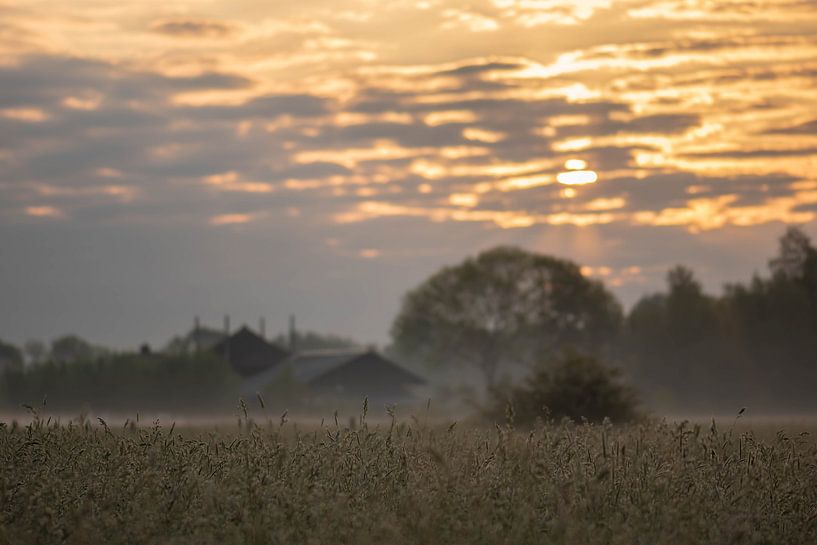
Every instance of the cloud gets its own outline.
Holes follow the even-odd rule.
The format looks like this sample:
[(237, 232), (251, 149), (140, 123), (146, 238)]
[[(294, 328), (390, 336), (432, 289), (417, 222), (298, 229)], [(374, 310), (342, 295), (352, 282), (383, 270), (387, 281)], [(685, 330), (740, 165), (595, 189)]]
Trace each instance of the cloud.
[(303, 118), (316, 117), (327, 114), (330, 110), (331, 101), (323, 98), (306, 94), (283, 94), (279, 95), (269, 95), (257, 97), (237, 105), (216, 105), (192, 106), (181, 109), (180, 112), (190, 118), (201, 120), (209, 120), (232, 121), (244, 119), (256, 120), (261, 119), (269, 120), (284, 116)]
[(130, 69), (95, 60), (49, 55), (28, 55), (20, 58), (15, 64), (0, 67), (0, 107), (7, 108), (37, 107), (41, 108), (60, 107), (69, 97), (96, 97), (99, 102), (107, 99), (119, 104), (135, 101), (165, 101), (174, 93), (194, 91), (243, 89), (252, 85), (252, 80), (243, 76), (210, 71), (190, 76), (169, 76), (150, 71)]
[(168, 77), (164, 76), (156, 77), (154, 83), (159, 86), (163, 87), (170, 91), (221, 90), (244, 89), (252, 86), (254, 82), (250, 78), (233, 74), (228, 74), (213, 72), (206, 72), (194, 76), (176, 77)]
[[(206, 263), (263, 260), (256, 248), (269, 248), (269, 255), (298, 256), (297, 271), (313, 258), (331, 260), (313, 268), (323, 274), (346, 274), (328, 255), (384, 267), (412, 263), (388, 276), (393, 283), (389, 297), (444, 262), (494, 243), (513, 243), (588, 260), (596, 275), (650, 285), (666, 263), (692, 255), (717, 260), (735, 250), (721, 240), (719, 252), (699, 246), (720, 236), (768, 237), (780, 222), (809, 222), (814, 216), (815, 97), (817, 43), (809, 31), (814, 22), (807, 4), (781, 0), (791, 13), (765, 2), (730, 4), (726, 10), (711, 2), (480, 0), (465, 7), (446, 2), (385, 2), (239, 3), (236, 8), (217, 0), (179, 17), (138, 3), (120, 8), (97, 3), (68, 8), (15, 5), (0, 24), (3, 41), (0, 74), (0, 243), (17, 244), (57, 226), (83, 240), (101, 230), (137, 237), (150, 231), (146, 248), (178, 236), (163, 256), (170, 263), (189, 248)], [(597, 182), (570, 188), (556, 182), (569, 160), (583, 161)], [(310, 275), (282, 281), (281, 291), (297, 291)], [(235, 274), (250, 274), (242, 267), (225, 275), (224, 290), (236, 285)], [(360, 250), (378, 250), (378, 259), (360, 260)], [(337, 240), (337, 254), (325, 251), (327, 238)], [(709, 16), (729, 24), (710, 24)]]
[[(770, 158), (783, 157), (806, 156), (812, 156), (817, 155), (817, 147), (804, 147), (806, 148), (772, 149), (738, 149), (719, 151), (691, 153), (686, 155), (686, 157), (693, 158)], [(798, 133), (786, 132), (782, 134), (800, 134)]]
[(446, 69), (439, 72), (440, 75), (449, 76), (465, 76), (469, 77), (480, 76), (492, 72), (499, 72), (517, 70), (524, 67), (522, 63), (502, 61), (488, 61), (476, 63), (466, 63), (451, 69)]
[(800, 135), (812, 135), (817, 134), (817, 119), (816, 119), (788, 127), (771, 129), (766, 131), (766, 134), (777, 134)]
[[(577, 101), (570, 96), (537, 95), (528, 80), (515, 78), (521, 68), (532, 66), (522, 58), (511, 61), (481, 59), (402, 73), (401, 78), (420, 84), (425, 76), (437, 74), (450, 79), (443, 91), (393, 92), (368, 75), (347, 101), (305, 93), (251, 94), (255, 82), (246, 76), (213, 71), (191, 76), (168, 76), (102, 62), (52, 57), (28, 57), (0, 72), (40, 115), (36, 124), (9, 115), (0, 122), (21, 127), (7, 143), (8, 149), (25, 150), (6, 171), (7, 182), (22, 178), (105, 187), (101, 171), (115, 167), (130, 184), (154, 186), (153, 192), (139, 192), (139, 199), (161, 200), (168, 180), (184, 184), (184, 194), (200, 190), (218, 194), (224, 205), (249, 206), (249, 218), (269, 207), (292, 204), (291, 192), (330, 195), (335, 212), (383, 197), (391, 218), (398, 215), (442, 221), (488, 222), (505, 227), (570, 224), (581, 225), (632, 222), (633, 214), (649, 212), (656, 223), (701, 225), (695, 214), (677, 212), (707, 199), (722, 206), (759, 206), (774, 198), (790, 198), (792, 192), (753, 192), (753, 187), (781, 180), (734, 182), (683, 173), (649, 173), (634, 177), (642, 155), (661, 155), (672, 138), (686, 138), (706, 122), (701, 112), (638, 114), (624, 95)], [(601, 181), (571, 194), (555, 183), (568, 159), (583, 159)], [(175, 104), (172, 99), (179, 92), (210, 89), (250, 91), (250, 98), (221, 104)], [(736, 152), (695, 151), (677, 155), (687, 161), (756, 155), (751, 149)], [(471, 98), (475, 83), (488, 78), (506, 79), (501, 88), (476, 87), (482, 96)], [(710, 188), (693, 197), (687, 191), (690, 186)], [(55, 137), (64, 138), (58, 146), (42, 144)], [(588, 142), (578, 147), (566, 145), (566, 139)], [(65, 96), (90, 97), (66, 103)], [(724, 201), (737, 190), (742, 197)], [(788, 148), (773, 153), (797, 153)], [(36, 89), (47, 83), (48, 93)], [(257, 199), (268, 193), (271, 200)], [(631, 134), (636, 140), (620, 139)]]
[(235, 25), (216, 20), (188, 19), (171, 19), (169, 20), (161, 20), (153, 22), (150, 26), (151, 31), (158, 33), (175, 37), (194, 38), (218, 38), (231, 36), (238, 31)]

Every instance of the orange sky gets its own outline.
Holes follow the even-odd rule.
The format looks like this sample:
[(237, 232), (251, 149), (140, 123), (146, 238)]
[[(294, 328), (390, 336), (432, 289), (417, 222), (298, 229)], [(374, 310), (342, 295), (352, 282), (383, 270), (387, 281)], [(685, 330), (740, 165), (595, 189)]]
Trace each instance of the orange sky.
[[(471, 2), (381, 0), (223, 1), (0, 1), (0, 242), (16, 268), (0, 269), (1, 294), (20, 312), (0, 325), (14, 338), (61, 333), (72, 328), (119, 343), (158, 338), (194, 313), (283, 316), (294, 310), (318, 328), (382, 341), (402, 293), (438, 266), (500, 242), (575, 259), (616, 288), (626, 301), (659, 286), (668, 266), (681, 261), (695, 266), (711, 288), (761, 269), (785, 223), (803, 224), (811, 233), (817, 208), (817, 5), (807, 0), (619, 0), (490, 0)], [(148, 327), (150, 307), (136, 311), (131, 321), (109, 324), (115, 304), (88, 305), (80, 298), (101, 285), (110, 291), (104, 300), (136, 308), (144, 297), (166, 305), (167, 320)], [(151, 267), (140, 295), (124, 290), (126, 239)], [(230, 255), (231, 266), (189, 273), (190, 263), (211, 263)], [(367, 297), (371, 299), (351, 322), (345, 313)], [(159, 282), (168, 293), (146, 295)], [(50, 248), (51, 262), (34, 248)]]

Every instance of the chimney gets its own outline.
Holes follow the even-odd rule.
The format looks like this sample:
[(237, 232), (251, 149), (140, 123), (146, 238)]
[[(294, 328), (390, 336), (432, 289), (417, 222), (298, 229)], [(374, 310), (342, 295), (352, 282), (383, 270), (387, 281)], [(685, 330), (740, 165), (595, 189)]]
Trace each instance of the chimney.
[(229, 315), (225, 315), (224, 320), (225, 347), (225, 361), (229, 363), (230, 359), (230, 319)]
[(262, 338), (266, 340), (266, 321), (264, 317), (262, 315), (259, 320), (259, 333)]
[(291, 314), (289, 318), (289, 348), (290, 352), (295, 353), (297, 352), (297, 337), (295, 315)]
[(195, 354), (198, 354), (200, 350), (200, 321), (198, 316), (194, 316), (194, 323), (193, 340), (194, 350)]

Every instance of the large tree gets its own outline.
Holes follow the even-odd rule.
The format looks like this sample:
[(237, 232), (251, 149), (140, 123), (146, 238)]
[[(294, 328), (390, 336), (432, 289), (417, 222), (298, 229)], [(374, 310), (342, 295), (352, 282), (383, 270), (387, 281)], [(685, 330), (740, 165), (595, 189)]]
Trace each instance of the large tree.
[(22, 367), (23, 363), (23, 357), (21, 352), (17, 347), (12, 344), (4, 342), (0, 339), (0, 373), (8, 369), (17, 369)]
[(489, 387), (495, 382), (498, 369), (503, 365), (524, 364), (530, 365), (569, 347), (596, 353), (602, 350), (618, 331), (622, 316), (620, 305), (601, 283), (586, 278), (577, 265), (569, 261), (527, 252), (513, 247), (500, 247), (484, 252), (455, 266), (442, 269), (406, 295), (391, 330), (394, 348), (405, 357), (431, 365), (469, 365), (478, 367)]
[(76, 335), (66, 335), (52, 341), (51, 345), (50, 354), (51, 359), (58, 363), (73, 363), (79, 361), (90, 360), (97, 356), (100, 351), (87, 341)]
[(782, 283), (789, 282), (797, 285), (805, 291), (812, 313), (812, 320), (817, 312), (817, 249), (812, 244), (808, 236), (800, 229), (796, 227), (789, 227), (784, 235), (779, 240), (779, 255), (768, 262), (775, 282)]
[(691, 269), (677, 265), (667, 273), (667, 292), (644, 296), (631, 310), (626, 320), (623, 339), (627, 357), (630, 376), (656, 401), (670, 402), (683, 398), (688, 405), (701, 399), (712, 399), (713, 389), (724, 388), (720, 385), (729, 373), (723, 357), (724, 345), (718, 311), (717, 299), (706, 294)]

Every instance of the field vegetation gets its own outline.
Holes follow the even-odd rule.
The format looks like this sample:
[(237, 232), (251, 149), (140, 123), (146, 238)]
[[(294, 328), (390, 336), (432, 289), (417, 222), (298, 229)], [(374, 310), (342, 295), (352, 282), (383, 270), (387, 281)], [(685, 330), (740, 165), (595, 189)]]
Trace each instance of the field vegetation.
[(399, 422), (391, 408), (384, 424), (368, 425), (365, 406), (354, 429), (334, 420), (306, 430), (286, 422), (286, 416), (259, 426), (243, 415), (239, 429), (210, 431), (129, 423), (114, 430), (104, 421), (76, 421), (61, 425), (38, 417), (25, 426), (2, 424), (0, 435), (0, 543), (163, 544), (421, 543), (484, 544), (568, 543), (685, 544), (811, 543), (817, 541), (817, 450), (808, 435), (789, 436), (781, 432), (769, 440), (712, 426), (647, 422), (623, 426), (550, 421), (518, 429), (509, 421), (491, 428), (460, 424), (430, 425), (422, 417)]

